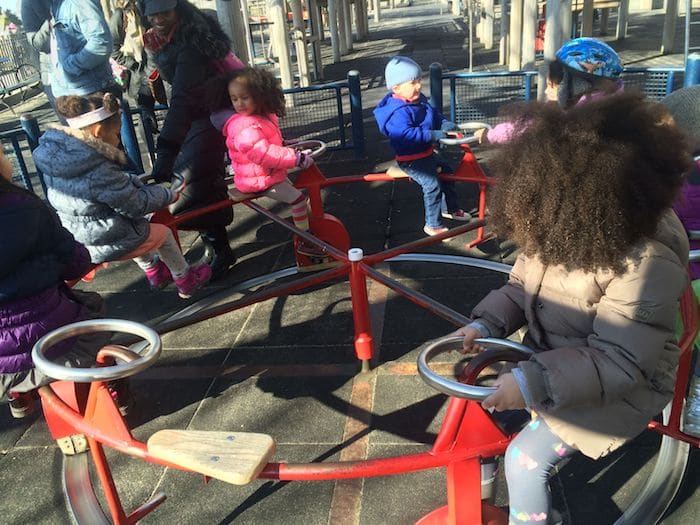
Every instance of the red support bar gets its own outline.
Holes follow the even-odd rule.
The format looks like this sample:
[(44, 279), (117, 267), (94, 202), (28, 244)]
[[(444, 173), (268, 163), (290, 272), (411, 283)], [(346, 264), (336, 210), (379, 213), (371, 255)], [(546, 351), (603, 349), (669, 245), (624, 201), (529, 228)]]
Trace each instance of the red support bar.
[(348, 251), (348, 258), (350, 262), (349, 281), (351, 296), (353, 315), (355, 334), (355, 349), (357, 358), (363, 362), (363, 370), (368, 369), (369, 361), (373, 356), (373, 343), (372, 330), (369, 315), (369, 306), (366, 283), (366, 278), (362, 266), (363, 253), (361, 249), (354, 248)]

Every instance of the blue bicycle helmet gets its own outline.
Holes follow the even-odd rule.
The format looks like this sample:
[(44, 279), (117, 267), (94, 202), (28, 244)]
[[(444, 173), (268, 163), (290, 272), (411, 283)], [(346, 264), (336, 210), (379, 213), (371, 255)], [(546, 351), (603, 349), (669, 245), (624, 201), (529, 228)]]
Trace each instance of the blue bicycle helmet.
[(623, 69), (618, 54), (608, 45), (598, 39), (582, 37), (571, 40), (563, 45), (556, 53), (556, 58), (565, 66), (575, 73), (579, 73), (585, 76), (600, 77), (614, 79), (618, 79)]

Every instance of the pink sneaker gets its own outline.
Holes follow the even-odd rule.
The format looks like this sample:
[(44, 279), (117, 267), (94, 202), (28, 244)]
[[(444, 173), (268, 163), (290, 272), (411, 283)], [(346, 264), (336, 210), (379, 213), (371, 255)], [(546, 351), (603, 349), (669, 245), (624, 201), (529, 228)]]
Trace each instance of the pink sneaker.
[(211, 274), (211, 267), (207, 264), (198, 264), (200, 265), (191, 266), (188, 271), (184, 276), (175, 279), (175, 283), (178, 290), (178, 294), (181, 298), (186, 299), (190, 298), (194, 291), (200, 288), (209, 281)]
[(152, 289), (156, 290), (164, 288), (169, 283), (173, 280), (171, 273), (167, 266), (159, 259), (157, 263), (154, 267), (144, 270), (144, 272), (151, 288)]

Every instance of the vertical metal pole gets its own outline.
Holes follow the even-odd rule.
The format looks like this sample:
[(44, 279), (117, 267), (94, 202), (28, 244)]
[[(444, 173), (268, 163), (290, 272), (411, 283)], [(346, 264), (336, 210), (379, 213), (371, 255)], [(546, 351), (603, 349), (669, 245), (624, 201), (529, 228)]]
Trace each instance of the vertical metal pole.
[(468, 4), (468, 18), (469, 32), (468, 36), (469, 50), (469, 72), (473, 72), (473, 26), (474, 22), (473, 9), (473, 0), (467, 0)]
[(287, 15), (285, 2), (282, 0), (269, 0), (268, 8), (269, 12), (269, 18), (272, 23), (272, 35), (271, 37), (274, 51), (279, 61), (279, 65), (282, 88), (286, 89), (294, 87), (289, 48), (288, 43)]
[[(40, 131), (37, 119), (31, 113), (27, 113), (20, 115), (20, 125), (26, 134), (29, 147), (32, 153), (39, 143)], [(45, 195), (47, 191), (46, 185), (43, 177), (43, 173), (36, 167), (36, 172)]]
[(509, 40), (508, 36), (509, 20), (509, 10), (510, 4), (509, 0), (499, 0), (500, 4), (500, 14), (501, 18), (500, 22), (499, 41), (499, 65), (507, 65), (508, 59), (508, 45)]
[(529, 70), (533, 68), (535, 63), (535, 43), (537, 32), (538, 4), (536, 0), (524, 0), (523, 4), (522, 27), (522, 58), (521, 56), (522, 69)]
[(546, 5), (546, 26), (544, 42), (544, 64), (540, 67), (537, 85), (538, 88), (537, 97), (539, 101), (544, 99), (547, 75), (548, 63), (554, 61), (556, 57), (556, 51), (562, 46), (562, 18), (559, 11), (564, 8), (561, 0), (547, 0)]
[(616, 33), (616, 40), (622, 40), (626, 39), (627, 33), (628, 24), (629, 16), (629, 0), (621, 0), (618, 11), (618, 21)]
[(593, 37), (593, 0), (583, 0), (583, 10), (582, 15), (581, 36), (583, 37)]
[(523, 0), (511, 0), (509, 35), (509, 44), (508, 69), (512, 71), (517, 71), (521, 69), (522, 49), (522, 27), (523, 5)]
[(310, 85), (309, 70), (309, 66), (307, 52), (305, 23), (302, 10), (301, 0), (290, 0), (290, 4), (292, 9), (293, 21), (293, 38), (296, 51), (297, 66), (299, 77), (299, 83), (301, 87), (306, 87)]
[(363, 114), (362, 99), (360, 81), (360, 73), (356, 70), (350, 70), (347, 75), (349, 90), (352, 131), (352, 135), (354, 154), (356, 159), (360, 159), (365, 157), (365, 140), (363, 120)]
[(693, 53), (688, 56), (685, 67), (684, 87), (688, 87), (693, 85), (700, 84), (700, 54), (696, 53)]
[(124, 149), (133, 169), (139, 174), (144, 173), (144, 170), (137, 137), (132, 118), (130, 106), (127, 100), (123, 98), (121, 100), (121, 138)]
[(490, 49), (493, 47), (494, 23), (495, 19), (494, 10), (494, 0), (484, 0), (483, 4), (481, 21), (483, 25), (481, 33), (482, 41), (485, 49)]
[(242, 25), (245, 31), (245, 38), (247, 62), (252, 67), (255, 63), (254, 59), (255, 57), (253, 39), (248, 13), (248, 7), (247, 0), (239, 0), (240, 10), (239, 15), (242, 21)]
[(374, 21), (378, 23), (380, 21), (381, 13), (380, 0), (373, 0), (374, 12)]
[(568, 41), (572, 38), (572, 28), (573, 24), (572, 5), (571, 0), (561, 0), (561, 5), (559, 13), (559, 19), (561, 26), (561, 38), (560, 42), (564, 43)]
[(338, 2), (341, 0), (328, 0), (328, 17), (329, 29), (331, 36), (332, 53), (333, 57), (333, 63), (337, 63), (341, 61), (340, 40), (339, 34), (338, 13)]
[(314, 80), (320, 80), (323, 76), (323, 70), (321, 46), (321, 39), (323, 38), (322, 21), (321, 11), (319, 6), (317, 0), (309, 0), (308, 7), (311, 27), (313, 56)]
[(361, 266), (361, 262), (363, 258), (363, 249), (353, 248), (348, 251), (348, 258), (350, 262), (349, 282), (350, 286), (353, 315), (355, 334), (355, 349), (357, 358), (362, 361), (362, 372), (369, 371), (370, 365), (370, 360), (373, 356), (373, 341), (371, 325), (369, 317), (369, 308), (367, 291), (366, 278)]
[(343, 10), (343, 20), (345, 31), (345, 39), (348, 53), (353, 51), (353, 49), (352, 11), (350, 4), (350, 0), (342, 0)]
[(678, 10), (678, 0), (666, 0), (666, 9), (663, 28), (662, 39), (661, 53), (666, 54), (673, 53), (674, 47), (674, 40)]
[(442, 113), (443, 104), (442, 83), (442, 65), (436, 62), (429, 65), (430, 99), (430, 103), (433, 108)]
[(684, 40), (684, 67), (687, 62), (689, 53), (690, 39), (690, 28), (692, 9), (692, 0), (685, 0), (685, 17)]

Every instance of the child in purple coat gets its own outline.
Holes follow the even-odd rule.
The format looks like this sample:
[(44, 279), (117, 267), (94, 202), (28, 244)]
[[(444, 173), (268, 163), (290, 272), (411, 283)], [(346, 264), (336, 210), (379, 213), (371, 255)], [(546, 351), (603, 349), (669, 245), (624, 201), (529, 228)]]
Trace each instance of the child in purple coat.
[[(61, 224), (55, 212), (33, 194), (11, 183), (12, 166), (0, 150), (0, 273), (0, 402), (9, 401), (13, 417), (24, 417), (33, 411), (33, 390), (48, 383), (52, 379), (35, 369), (31, 357), (31, 351), (35, 342), (50, 331), (70, 323), (96, 317), (102, 314), (102, 301), (98, 294), (72, 291), (64, 284), (65, 280), (77, 279), (87, 271), (91, 264), (88, 252)], [(96, 352), (107, 342), (104, 334), (90, 334), (61, 342), (52, 348), (52, 358), (68, 366), (89, 366), (94, 364)]]
[[(674, 209), (687, 231), (700, 231), (700, 156), (700, 99), (700, 86), (696, 85), (679, 90), (664, 98), (662, 102), (668, 110), (677, 126), (684, 131), (690, 140), (695, 159), (694, 167), (686, 176), (679, 198), (674, 205)], [(700, 361), (696, 356), (696, 364), (686, 401), (684, 424), (684, 431), (700, 437)], [(700, 296), (700, 262), (691, 262), (689, 264), (689, 272), (696, 295)], [(690, 250), (700, 249), (700, 241), (690, 239)]]

